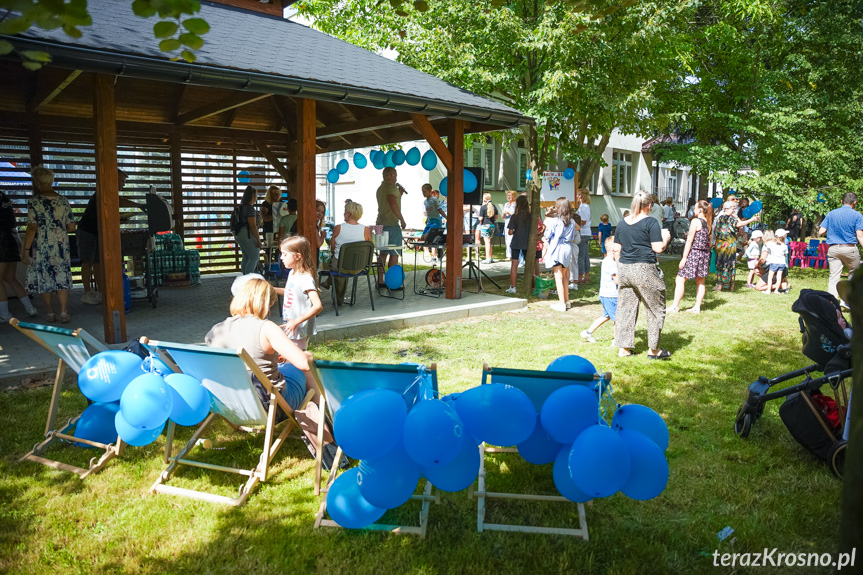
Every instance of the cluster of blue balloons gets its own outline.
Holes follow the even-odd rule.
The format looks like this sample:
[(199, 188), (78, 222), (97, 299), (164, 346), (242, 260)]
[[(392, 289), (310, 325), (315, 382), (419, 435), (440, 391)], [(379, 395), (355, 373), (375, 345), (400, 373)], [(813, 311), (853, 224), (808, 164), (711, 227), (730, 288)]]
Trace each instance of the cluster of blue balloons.
[(185, 374), (175, 373), (162, 361), (151, 356), (143, 360), (132, 352), (112, 350), (96, 354), (85, 363), (79, 373), (78, 382), (80, 391), (93, 402), (82, 414), (75, 429), (75, 437), (111, 444), (118, 436), (129, 445), (142, 446), (151, 443), (161, 434), (168, 419), (185, 426), (198, 425), (210, 411), (210, 394), (197, 379)]
[[(411, 166), (421, 165), (426, 171), (431, 171), (437, 166), (438, 158), (432, 150), (427, 150), (423, 155), (417, 147), (413, 147), (406, 152), (400, 149), (385, 151), (372, 149), (369, 153), (368, 160), (364, 154), (356, 152), (353, 157), (354, 166), (359, 169), (364, 169), (370, 162), (375, 169), (382, 169), (386, 167), (397, 167), (406, 163)], [(329, 170), (326, 176), (328, 182), (335, 184), (339, 181), (340, 176), (348, 172), (350, 165), (347, 159), (341, 159), (334, 168)]]
[(334, 437), (348, 456), (361, 460), (358, 466), (340, 475), (327, 493), (327, 509), (335, 522), (346, 528), (363, 528), (378, 520), (386, 510), (400, 506), (411, 498), (421, 477), (425, 476), (432, 484), (444, 491), (460, 491), (474, 483), (479, 467), (479, 452), (476, 441), (467, 432), (458, 412), (449, 402), (437, 399), (421, 399), (408, 410), (406, 400), (396, 392), (382, 389), (373, 389), (356, 393), (347, 398), (334, 416)]
[(742, 214), (745, 219), (748, 219), (761, 212), (763, 206), (761, 200), (757, 200), (742, 210)]
[[(539, 464), (553, 463), (553, 478), (558, 491), (566, 498), (575, 502), (585, 502), (595, 498), (608, 497), (619, 491), (633, 499), (646, 500), (656, 497), (666, 488), (669, 475), (668, 464), (664, 454), (669, 442), (668, 429), (660, 415), (643, 405), (626, 405), (617, 409), (610, 426), (599, 416), (599, 397), (597, 388), (580, 385), (569, 385), (556, 390), (543, 402), (534, 432), (528, 440), (518, 446), (519, 453), (530, 463)], [(580, 373), (595, 373), (593, 366), (586, 360), (577, 356), (565, 356), (552, 362), (547, 370)]]

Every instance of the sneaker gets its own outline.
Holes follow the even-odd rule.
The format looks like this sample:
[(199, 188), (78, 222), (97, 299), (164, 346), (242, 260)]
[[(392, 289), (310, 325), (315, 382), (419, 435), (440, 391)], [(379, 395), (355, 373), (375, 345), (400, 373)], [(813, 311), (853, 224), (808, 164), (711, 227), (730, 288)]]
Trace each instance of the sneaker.
[(588, 342), (591, 343), (596, 343), (596, 341), (592, 334), (585, 330), (580, 333), (580, 336)]
[(750, 283), (746, 283), (744, 286), (744, 287), (749, 288), (754, 288), (755, 286), (755, 285)]
[(553, 311), (564, 312), (566, 311), (566, 308), (564, 304), (560, 303), (555, 303), (550, 305), (550, 307)]
[(680, 311), (678, 307), (674, 306), (670, 306), (672, 307), (667, 308), (666, 313), (677, 313)]
[(557, 290), (550, 290), (548, 294), (556, 296), (557, 294)]
[(99, 305), (102, 301), (102, 297), (101, 293), (93, 291), (88, 292), (84, 293), (81, 299), (82, 303), (93, 305)]
[(482, 263), (489, 264), (493, 263), (493, 259), (486, 259), (482, 261), (484, 262)]
[(570, 283), (569, 286), (569, 290), (574, 291), (578, 291), (579, 288), (577, 283)]
[(26, 311), (28, 317), (34, 317), (38, 316), (38, 312), (36, 308), (35, 307), (31, 307), (30, 309)]
[(571, 309), (571, 302), (567, 301), (566, 303), (565, 301), (565, 308), (567, 311)]
[(517, 293), (517, 291), (515, 287), (510, 287), (506, 289), (505, 292), (509, 294), (513, 294)]

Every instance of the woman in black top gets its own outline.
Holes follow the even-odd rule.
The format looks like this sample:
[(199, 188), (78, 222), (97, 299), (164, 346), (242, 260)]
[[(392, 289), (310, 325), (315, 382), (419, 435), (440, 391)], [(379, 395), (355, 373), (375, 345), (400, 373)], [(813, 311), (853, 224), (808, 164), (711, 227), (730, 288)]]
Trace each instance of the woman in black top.
[(481, 236), (484, 240), (486, 251), (486, 258), (484, 263), (493, 263), (492, 250), (491, 244), (496, 228), (497, 213), (494, 205), (491, 200), (491, 194), (487, 193), (483, 195), (483, 204), (480, 209), (480, 223), (476, 231), (476, 242), (479, 243)]
[(647, 315), (649, 359), (670, 359), (671, 352), (659, 348), (660, 335), (664, 322), (666, 305), (664, 277), (657, 263), (656, 254), (664, 251), (670, 239), (670, 232), (661, 228), (656, 219), (649, 216), (653, 202), (648, 192), (640, 191), (633, 198), (630, 214), (619, 222), (614, 237), (615, 243), (621, 245), (618, 269), (618, 303), (615, 327), (615, 344), (619, 348), (619, 357), (627, 357), (634, 354), (635, 327), (640, 303), (644, 303)]
[(257, 220), (258, 215), (255, 206), (257, 198), (257, 190), (251, 186), (247, 186), (244, 192), (239, 212), (239, 219), (242, 225), (241, 229), (236, 233), (235, 237), (242, 253), (241, 273), (245, 275), (254, 272), (260, 260), (261, 239), (259, 234)]

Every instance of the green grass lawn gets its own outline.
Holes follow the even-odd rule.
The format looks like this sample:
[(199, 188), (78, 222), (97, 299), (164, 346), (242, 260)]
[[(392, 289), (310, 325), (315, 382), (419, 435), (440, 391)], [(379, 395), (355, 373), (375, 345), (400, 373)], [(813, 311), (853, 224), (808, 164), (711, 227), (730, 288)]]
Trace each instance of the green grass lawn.
[[(442, 495), (440, 504), (432, 504), (427, 539), (361, 531), (312, 530), (318, 500), (313, 496), (313, 462), (300, 442), (290, 442), (276, 458), (271, 479), (256, 490), (245, 507), (235, 509), (147, 492), (161, 469), (162, 438), (150, 446), (130, 449), (101, 473), (85, 480), (17, 459), (40, 440), (50, 396), (50, 388), (0, 393), (0, 407), (5, 423), (0, 440), (0, 571), (31, 573), (85, 572), (196, 573), (491, 573), (811, 573), (813, 568), (735, 569), (713, 566), (713, 551), (753, 552), (776, 547), (781, 552), (833, 552), (836, 546), (842, 487), (825, 466), (794, 443), (778, 417), (778, 401), (770, 404), (746, 441), (733, 434), (734, 416), (748, 384), (759, 375), (775, 376), (810, 363), (802, 354), (796, 315), (789, 309), (800, 287), (825, 289), (826, 271), (792, 271), (792, 296), (765, 296), (750, 290), (707, 295), (703, 315), (680, 314), (667, 317), (661, 345), (675, 353), (671, 362), (648, 361), (645, 355), (621, 360), (609, 345), (612, 334), (610, 323), (596, 331), (597, 344), (584, 344), (578, 334), (599, 314), (597, 267), (588, 287), (574, 293), (574, 309), (564, 314), (550, 311), (547, 302), (533, 301), (523, 310), (397, 331), (360, 340), (329, 341), (312, 345), (317, 358), (388, 363), (437, 362), (441, 392), (448, 393), (479, 385), (481, 365), (541, 370), (561, 354), (580, 354), (591, 360), (599, 370), (612, 372), (615, 399), (621, 403), (644, 403), (659, 412), (668, 424), (670, 480), (664, 494), (648, 502), (631, 501), (620, 493), (587, 506), (590, 540), (516, 533), (476, 532), (476, 503), (466, 492)], [(554, 494), (551, 466), (530, 466), (516, 455), (502, 454), (487, 459), (489, 488)], [(487, 521), (569, 526), (578, 523), (575, 504), (494, 502), (489, 503)], [(237, 434), (222, 424), (208, 434), (218, 449), (202, 453), (220, 464), (255, 463), (258, 438)], [(224, 494), (234, 494), (240, 479), (196, 470), (179, 472), (177, 485), (203, 486)], [(64, 392), (62, 417), (71, 417), (86, 404), (76, 391)], [(420, 507), (414, 502), (384, 517), (414, 523)], [(84, 465), (92, 452), (74, 455), (67, 449), (59, 453), (70, 462)], [(637, 329), (637, 351), (646, 351), (644, 318)], [(664, 264), (671, 297), (676, 261)], [(730, 525), (734, 540), (720, 543), (716, 533)]]

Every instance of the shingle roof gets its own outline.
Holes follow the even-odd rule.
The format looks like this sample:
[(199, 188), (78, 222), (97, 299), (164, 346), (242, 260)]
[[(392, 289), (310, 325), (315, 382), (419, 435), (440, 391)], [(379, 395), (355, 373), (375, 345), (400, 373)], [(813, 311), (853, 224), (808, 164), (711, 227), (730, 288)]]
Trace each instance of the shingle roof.
[(455, 86), (435, 77), (297, 23), (275, 17), (202, 2), (199, 16), (207, 21), (211, 28), (194, 64), (170, 61), (171, 55), (161, 52), (152, 32), (153, 19), (143, 19), (133, 14), (130, 3), (113, 0), (88, 0), (88, 8), (93, 20), (93, 26), (81, 28), (83, 35), (78, 39), (71, 38), (60, 30), (45, 31), (34, 27), (22, 35), (6, 38), (16, 44), (48, 51), (58, 65), (72, 66), (89, 71), (116, 73), (262, 92), (281, 93), (390, 109), (436, 114), (503, 125), (514, 125), (526, 120), (518, 111)]

